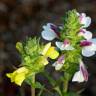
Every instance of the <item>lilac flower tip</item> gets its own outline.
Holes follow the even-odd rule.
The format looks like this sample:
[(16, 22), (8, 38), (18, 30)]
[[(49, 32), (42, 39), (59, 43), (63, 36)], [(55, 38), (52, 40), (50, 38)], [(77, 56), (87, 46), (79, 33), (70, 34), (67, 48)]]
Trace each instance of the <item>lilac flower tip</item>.
[(57, 62), (60, 64), (62, 64), (62, 63), (64, 60), (64, 55), (62, 55), (58, 58)]
[(60, 37), (59, 28), (55, 25), (51, 24), (50, 26), (52, 30), (56, 33), (58, 37)]
[(79, 18), (80, 22), (81, 22), (83, 18), (83, 16), (81, 14)]
[(81, 34), (82, 33), (86, 33), (84, 29), (80, 29)]
[(65, 39), (63, 43), (65, 45), (71, 44), (69, 43), (71, 42), (67, 39)]
[(88, 46), (92, 45), (92, 42), (85, 40), (81, 42), (80, 41), (80, 45), (81, 47)]
[(83, 68), (86, 66), (82, 67), (82, 65), (80, 69), (83, 75), (85, 81), (88, 81), (88, 73), (86, 69), (87, 68)]

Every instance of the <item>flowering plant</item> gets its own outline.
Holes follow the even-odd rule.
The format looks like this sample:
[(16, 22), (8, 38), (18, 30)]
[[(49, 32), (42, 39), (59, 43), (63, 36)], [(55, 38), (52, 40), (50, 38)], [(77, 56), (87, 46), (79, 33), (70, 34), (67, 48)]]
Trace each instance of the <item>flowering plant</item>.
[[(29, 38), (24, 42), (23, 43), (19, 42), (16, 44), (16, 48), (17, 48), (21, 55), (22, 63), (22, 67), (18, 69), (12, 73), (8, 73), (7, 76), (8, 77), (11, 79), (11, 82), (15, 82), (16, 84), (21, 85), (24, 80), (28, 83), (33, 86), (35, 84), (36, 86), (35, 77), (35, 76), (37, 73), (44, 72), (49, 81), (51, 82), (54, 88), (53, 89), (58, 92), (59, 95), (62, 96), (78, 96), (77, 92), (71, 92), (68, 88), (69, 81), (81, 83), (82, 82), (87, 82), (88, 80), (88, 74), (86, 66), (83, 61), (83, 56), (88, 57), (95, 55), (96, 47), (96, 38), (92, 38), (92, 33), (86, 29), (89, 27), (91, 23), (91, 18), (85, 15), (87, 14), (83, 13), (79, 13), (75, 10), (71, 10), (73, 11), (68, 11), (65, 15), (63, 20), (63, 24), (61, 26), (57, 26), (51, 23), (47, 23), (49, 24), (43, 26), (43, 30), (41, 34), (44, 39), (48, 41), (49, 41), (49, 43), (45, 45), (44, 44), (40, 44), (39, 39), (35, 38)], [(48, 63), (48, 58), (50, 58), (50, 59), (53, 63), (52, 65), (55, 69), (55, 70), (59, 72), (63, 72), (63, 74), (60, 79), (60, 82), (63, 83), (62, 86), (54, 80), (46, 73), (44, 69), (45, 67), (49, 62)], [(51, 41), (53, 40), (57, 42), (54, 43), (54, 46), (51, 45)], [(41, 96), (40, 94), (37, 96)], [(55, 46), (56, 44), (56, 47), (53, 47)], [(52, 61), (54, 61), (55, 58), (55, 62)], [(31, 83), (29, 82), (30, 80), (31, 82)]]

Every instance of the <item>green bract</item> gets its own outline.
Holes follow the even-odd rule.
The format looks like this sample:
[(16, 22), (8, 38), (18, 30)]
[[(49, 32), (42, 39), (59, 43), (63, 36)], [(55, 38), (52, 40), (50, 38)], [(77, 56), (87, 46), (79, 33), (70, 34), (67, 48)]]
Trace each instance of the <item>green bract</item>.
[(19, 42), (16, 44), (16, 47), (21, 54), (22, 62), (22, 66), (26, 66), (26, 69), (27, 67), (30, 71), (30, 73), (37, 73), (43, 70), (43, 69), (46, 64), (44, 64), (46, 61), (47, 63), (47, 61), (46, 57), (42, 56), (41, 53), (43, 49), (44, 45), (43, 47), (43, 44), (40, 44), (40, 39), (34, 38), (27, 38), (23, 43)]
[[(76, 36), (78, 31), (79, 31), (82, 25), (80, 24), (79, 19), (77, 15), (77, 11), (75, 10), (71, 10), (73, 11), (68, 11), (64, 17), (64, 21), (63, 25), (64, 23), (63, 28), (60, 35), (60, 39), (63, 40), (67, 38), (68, 39), (73, 39), (71, 40), (75, 39)], [(74, 38), (74, 36), (75, 36), (75, 37)]]

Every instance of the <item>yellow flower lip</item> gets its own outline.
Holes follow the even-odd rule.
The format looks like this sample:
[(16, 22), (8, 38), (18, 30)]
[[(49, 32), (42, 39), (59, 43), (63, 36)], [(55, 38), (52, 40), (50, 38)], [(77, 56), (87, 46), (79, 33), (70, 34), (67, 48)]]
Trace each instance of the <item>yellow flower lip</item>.
[(46, 44), (41, 54), (44, 55), (46, 54), (48, 50), (51, 46), (51, 42), (47, 43), (49, 44)]
[(52, 59), (56, 59), (59, 55), (59, 53), (55, 48), (54, 46), (51, 46), (51, 42), (47, 43), (49, 44), (46, 44), (42, 52), (42, 55), (46, 57), (48, 57)]
[(7, 73), (6, 76), (11, 79), (11, 82), (15, 82), (17, 85), (21, 86), (21, 85), (26, 77), (26, 74), (28, 74), (28, 69), (24, 67), (22, 67), (16, 70), (12, 73)]

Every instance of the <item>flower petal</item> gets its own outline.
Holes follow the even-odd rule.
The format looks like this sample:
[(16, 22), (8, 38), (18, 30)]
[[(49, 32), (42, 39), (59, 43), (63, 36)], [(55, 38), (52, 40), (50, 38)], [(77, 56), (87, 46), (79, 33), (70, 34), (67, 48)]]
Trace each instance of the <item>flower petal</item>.
[(28, 69), (24, 68), (26, 67), (22, 67), (16, 70), (12, 73), (10, 73), (6, 74), (9, 79), (10, 77), (11, 81), (11, 82), (15, 82), (17, 85), (21, 86), (21, 85), (25, 78), (26, 74), (28, 74)]
[(46, 57), (44, 56), (40, 56), (38, 59), (37, 63), (40, 64), (47, 65), (49, 63)]
[(14, 81), (17, 85), (21, 86), (21, 85), (23, 82), (25, 78), (25, 73), (19, 73), (21, 74), (17, 74), (14, 79)]
[(28, 69), (24, 67), (22, 67), (16, 70), (16, 71), (18, 74), (24, 72), (25, 74), (28, 73)]
[(83, 47), (87, 48), (86, 47), (86, 45), (88, 49), (89, 46), (92, 46), (92, 42), (87, 40), (84, 40), (80, 42), (80, 46)]
[(72, 79), (73, 82), (80, 82), (78, 83), (84, 82), (84, 78), (82, 72), (81, 71), (77, 71), (74, 75)]
[(54, 30), (52, 30), (51, 25), (56, 26), (54, 24), (50, 23), (49, 23), (45, 26), (43, 26), (43, 30), (44, 29), (41, 34), (44, 39), (47, 40), (51, 41), (52, 40), (56, 38), (57, 37), (58, 37)]
[(53, 66), (54, 67), (55, 67), (57, 63), (57, 61), (51, 65)]
[(86, 31), (84, 35), (85, 39), (90, 40), (92, 37), (92, 33), (90, 31)]
[(80, 60), (80, 70), (82, 73), (85, 81), (88, 81), (88, 73), (86, 67), (83, 62), (84, 61)]
[(96, 45), (96, 38), (91, 39), (90, 41)]
[(65, 49), (63, 45), (64, 45), (63, 42), (56, 42), (56, 46), (61, 50), (64, 50)]
[(83, 24), (83, 28), (89, 27), (89, 26), (91, 23), (91, 18), (86, 16), (86, 14), (84, 13), (82, 13), (78, 15), (80, 20), (80, 23)]
[(54, 31), (50, 29), (50, 30), (43, 31), (41, 34), (43, 38), (43, 39), (51, 41), (52, 40), (56, 38), (57, 36), (57, 35)]
[(94, 51), (96, 51), (96, 44), (93, 43), (89, 46), (84, 47), (85, 50)]
[(60, 70), (63, 66), (63, 64), (61, 64), (57, 63), (57, 61), (51, 65), (56, 68), (54, 69), (56, 70)]
[(55, 70), (60, 70), (63, 66), (63, 64), (58, 64), (55, 66)]
[(44, 55), (46, 54), (48, 50), (51, 46), (51, 42), (50, 42), (46, 44), (41, 54)]
[(56, 46), (61, 50), (73, 50), (75, 49), (71, 46), (69, 45), (71, 44), (64, 45), (64, 43), (62, 42), (56, 42)]
[(96, 44), (92, 44), (90, 50), (95, 51), (96, 51)]
[(81, 29), (78, 35), (78, 36), (82, 36), (86, 39), (88, 40), (92, 39), (92, 32), (88, 31), (85, 29)]
[(59, 56), (59, 58), (57, 60), (58, 63), (63, 64), (64, 64), (65, 60), (65, 56), (63, 55)]
[(87, 48), (83, 48), (82, 51), (82, 55), (86, 57), (89, 57), (95, 55), (95, 51), (88, 50)]
[(59, 55), (59, 52), (54, 48), (56, 47), (50, 47), (45, 55), (46, 56), (52, 59), (56, 59)]
[(91, 18), (90, 17), (86, 17), (85, 26), (84, 27), (86, 28), (90, 26), (91, 22)]

